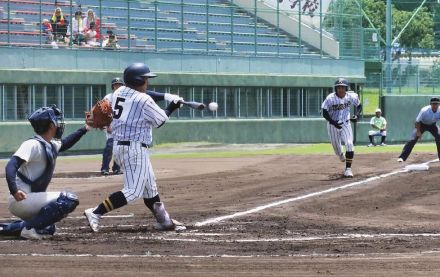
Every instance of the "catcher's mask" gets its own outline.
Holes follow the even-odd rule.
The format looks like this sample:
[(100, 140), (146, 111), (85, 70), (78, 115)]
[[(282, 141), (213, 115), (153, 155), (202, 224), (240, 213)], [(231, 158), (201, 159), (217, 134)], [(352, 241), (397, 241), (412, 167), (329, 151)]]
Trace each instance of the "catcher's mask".
[(127, 86), (140, 86), (144, 84), (147, 77), (148, 78), (153, 78), (157, 76), (157, 75), (151, 72), (148, 66), (143, 63), (134, 63), (130, 65), (124, 70), (124, 81)]
[(44, 107), (40, 108), (30, 115), (28, 119), (32, 126), (34, 130), (37, 134), (43, 134), (49, 130), (51, 122), (57, 127), (55, 138), (60, 139), (64, 131), (64, 127), (65, 125), (62, 111), (55, 105), (50, 106), (52, 107)]

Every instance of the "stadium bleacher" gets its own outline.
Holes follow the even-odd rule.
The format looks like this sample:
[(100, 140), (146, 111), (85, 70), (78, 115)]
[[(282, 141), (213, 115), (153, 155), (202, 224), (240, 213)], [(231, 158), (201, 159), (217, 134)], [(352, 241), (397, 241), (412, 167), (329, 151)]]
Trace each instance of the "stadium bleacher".
[(50, 19), (56, 7), (61, 7), (66, 20), (70, 20), (70, 15), (80, 8), (85, 14), (88, 9), (93, 9), (101, 21), (101, 33), (105, 34), (107, 30), (111, 30), (117, 35), (118, 41), (122, 49), (130, 47), (137, 50), (150, 51), (163, 51), (203, 52), (208, 51), (252, 55), (291, 55), (320, 53), (317, 49), (300, 43), (298, 39), (286, 33), (278, 31), (276, 27), (258, 19), (225, 0), (209, 0), (207, 5), (207, 0), (185, 0), (183, 6), (181, 0), (174, 0), (141, 2), (84, 0), (70, 1), (50, 1), (41, 2), (37, 0), (0, 0), (0, 14), (3, 18), (0, 22), (0, 39), (3, 44), (7, 43), (11, 45), (39, 46), (41, 42), (40, 23), (43, 18)]

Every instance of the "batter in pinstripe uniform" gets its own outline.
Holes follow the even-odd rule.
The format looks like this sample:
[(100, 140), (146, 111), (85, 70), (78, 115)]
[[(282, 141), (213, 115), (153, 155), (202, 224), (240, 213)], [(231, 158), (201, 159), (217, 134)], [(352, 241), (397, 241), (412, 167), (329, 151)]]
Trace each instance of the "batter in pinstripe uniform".
[[(335, 153), (341, 161), (346, 163), (346, 167), (344, 171), (344, 177), (353, 177), (353, 175), (351, 167), (354, 155), (353, 135), (350, 121), (356, 122), (362, 111), (362, 106), (356, 93), (348, 90), (349, 88), (349, 84), (347, 80), (343, 78), (338, 78), (335, 83), (334, 88), (334, 92), (328, 95), (322, 104), (323, 117), (327, 120), (327, 130)], [(350, 117), (350, 109), (353, 104), (356, 108), (356, 114), (352, 117)], [(342, 145), (345, 145), (346, 150), (345, 157), (343, 152)]]
[(116, 162), (120, 165), (123, 172), (124, 186), (122, 190), (113, 193), (95, 208), (86, 209), (84, 213), (88, 220), (91, 229), (96, 233), (99, 229), (99, 223), (102, 215), (133, 202), (138, 199), (143, 198), (145, 204), (151, 211), (158, 222), (154, 225), (157, 230), (184, 230), (184, 226), (171, 219), (159, 197), (156, 180), (149, 157), (149, 147), (152, 142), (152, 128), (159, 128), (167, 121), (170, 114), (181, 105), (178, 101), (171, 101), (165, 110), (161, 109), (155, 102), (151, 96), (146, 93), (149, 78), (157, 77), (144, 63), (136, 63), (127, 67), (124, 72), (124, 79), (125, 85), (115, 91), (112, 98), (113, 120), (111, 126), (114, 140), (113, 153)]

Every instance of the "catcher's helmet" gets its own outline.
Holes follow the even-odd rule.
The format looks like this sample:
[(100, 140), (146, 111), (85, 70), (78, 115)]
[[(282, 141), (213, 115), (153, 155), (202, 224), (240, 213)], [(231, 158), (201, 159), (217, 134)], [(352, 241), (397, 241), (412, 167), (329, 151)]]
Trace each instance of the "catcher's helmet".
[(335, 82), (334, 87), (336, 91), (336, 87), (343, 86), (341, 87), (346, 87), (346, 90), (348, 90), (349, 86), (349, 82), (344, 78), (338, 78)]
[(143, 63), (134, 63), (130, 65), (124, 70), (124, 81), (127, 86), (138, 86), (143, 85), (145, 81), (145, 77), (148, 78), (153, 78), (157, 76), (156, 74), (152, 73), (148, 67), (148, 66)]
[(118, 77), (116, 77), (112, 79), (111, 84), (111, 85), (113, 89), (113, 85), (118, 84), (125, 85), (124, 81), (120, 78)]
[(34, 130), (37, 134), (42, 134), (49, 130), (50, 122), (57, 126), (57, 130), (55, 138), (61, 138), (62, 134), (64, 131), (64, 120), (62, 111), (55, 105), (50, 106), (52, 107), (44, 107), (40, 108), (30, 115), (28, 119), (32, 126)]

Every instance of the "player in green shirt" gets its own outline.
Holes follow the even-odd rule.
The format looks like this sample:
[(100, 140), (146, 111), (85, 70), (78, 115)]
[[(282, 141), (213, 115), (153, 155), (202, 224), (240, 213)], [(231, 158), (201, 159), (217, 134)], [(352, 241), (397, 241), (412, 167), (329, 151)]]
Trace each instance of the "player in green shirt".
[(387, 122), (385, 118), (381, 116), (381, 109), (377, 108), (375, 113), (376, 115), (370, 119), (370, 124), (373, 129), (369, 131), (369, 137), (370, 143), (368, 147), (376, 146), (373, 140), (374, 135), (375, 136), (381, 136), (381, 142), (380, 146), (386, 146), (385, 142), (386, 136), (386, 132)]

